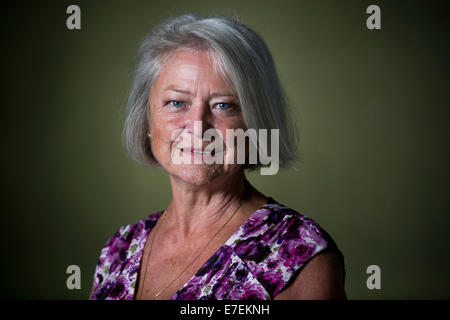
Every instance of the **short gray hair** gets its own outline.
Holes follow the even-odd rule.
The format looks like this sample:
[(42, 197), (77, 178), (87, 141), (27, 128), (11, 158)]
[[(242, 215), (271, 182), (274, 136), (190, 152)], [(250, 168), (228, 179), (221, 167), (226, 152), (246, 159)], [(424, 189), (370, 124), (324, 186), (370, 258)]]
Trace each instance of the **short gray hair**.
[[(161, 67), (170, 55), (177, 50), (184, 49), (208, 50), (213, 54), (220, 70), (234, 84), (247, 128), (260, 129), (267, 129), (270, 136), (270, 129), (279, 129), (279, 167), (291, 167), (293, 162), (297, 160), (296, 151), (296, 142), (297, 134), (288, 114), (288, 101), (279, 80), (271, 54), (266, 44), (256, 32), (236, 20), (220, 16), (204, 17), (197, 15), (187, 14), (167, 20), (152, 30), (141, 43), (138, 53), (138, 61), (127, 106), (125, 124), (123, 134), (124, 144), (129, 154), (137, 161), (147, 166), (154, 166), (159, 165), (151, 150), (151, 140), (148, 136), (150, 115), (149, 106), (151, 90), (158, 76)], [(245, 168), (255, 169), (263, 165), (247, 165)]]

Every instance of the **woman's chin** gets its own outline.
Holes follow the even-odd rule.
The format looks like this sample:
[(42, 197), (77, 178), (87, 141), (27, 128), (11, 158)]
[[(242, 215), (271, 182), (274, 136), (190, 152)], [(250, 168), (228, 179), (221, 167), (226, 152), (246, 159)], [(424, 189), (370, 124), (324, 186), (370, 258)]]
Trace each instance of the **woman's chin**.
[(210, 184), (218, 179), (222, 178), (226, 178), (230, 172), (222, 165), (210, 165), (202, 164), (200, 165), (192, 165), (178, 166), (173, 170), (168, 170), (171, 175), (179, 179), (188, 184), (195, 186), (202, 186)]

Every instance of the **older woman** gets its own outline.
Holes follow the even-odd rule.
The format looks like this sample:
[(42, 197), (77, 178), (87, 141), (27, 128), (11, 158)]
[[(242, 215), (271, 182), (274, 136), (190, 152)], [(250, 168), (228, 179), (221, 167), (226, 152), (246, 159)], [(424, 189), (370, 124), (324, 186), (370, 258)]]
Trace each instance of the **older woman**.
[[(194, 15), (185, 15), (167, 21), (153, 30), (142, 43), (139, 53), (139, 62), (128, 104), (124, 135), (125, 142), (129, 152), (134, 158), (145, 165), (158, 166), (167, 171), (171, 183), (172, 199), (166, 209), (152, 214), (140, 221), (120, 228), (105, 244), (96, 267), (91, 299), (345, 299), (344, 283), (345, 273), (343, 256), (330, 236), (315, 221), (258, 192), (246, 179), (244, 170), (260, 168), (263, 163), (250, 163), (249, 143), (245, 145), (245, 163), (237, 161), (217, 161), (219, 157), (237, 160), (239, 151), (230, 141), (235, 142), (236, 136), (226, 142), (220, 138), (235, 130), (262, 129), (277, 129), (279, 140), (271, 143), (269, 148), (279, 148), (279, 158), (274, 160), (282, 167), (290, 166), (295, 159), (294, 146), (286, 103), (269, 50), (259, 35), (239, 22), (223, 17), (204, 18)], [(218, 133), (215, 142), (221, 152), (208, 149), (211, 139), (205, 139), (204, 133), (211, 129)], [(174, 161), (174, 154), (193, 161)]]

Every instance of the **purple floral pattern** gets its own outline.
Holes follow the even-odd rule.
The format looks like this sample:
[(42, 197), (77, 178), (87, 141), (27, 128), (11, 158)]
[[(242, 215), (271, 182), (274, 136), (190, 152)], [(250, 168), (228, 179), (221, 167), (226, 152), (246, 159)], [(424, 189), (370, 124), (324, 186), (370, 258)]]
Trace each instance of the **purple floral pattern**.
[[(329, 234), (319, 226), (317, 222), (281, 204), (270, 198), (269, 202), (252, 214), (249, 218), (207, 262), (170, 299), (175, 300), (206, 300), (210, 299), (225, 300), (262, 300), (273, 299), (298, 273), (304, 264), (316, 255), (326, 249), (335, 251), (344, 263), (344, 257)], [(94, 288), (91, 300), (133, 300), (135, 296), (135, 289), (145, 242), (149, 234), (162, 214), (161, 210), (136, 223), (121, 227), (106, 243), (100, 254), (94, 277)]]

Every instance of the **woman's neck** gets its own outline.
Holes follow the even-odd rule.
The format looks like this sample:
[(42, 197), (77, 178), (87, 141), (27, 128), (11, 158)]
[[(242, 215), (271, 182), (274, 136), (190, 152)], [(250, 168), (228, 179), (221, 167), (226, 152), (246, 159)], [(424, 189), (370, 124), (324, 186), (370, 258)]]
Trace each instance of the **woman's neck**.
[(248, 183), (242, 170), (228, 179), (222, 178), (218, 178), (211, 182), (202, 186), (194, 186), (172, 176), (170, 177), (172, 189), (172, 201), (169, 206), (166, 222), (168, 228), (172, 228), (181, 239), (188, 239), (191, 234), (209, 229), (214, 229), (216, 225), (221, 225), (235, 212), (239, 213), (240, 209), (244, 207), (246, 202), (251, 202), (254, 197), (263, 197)]

